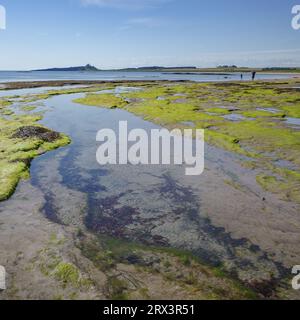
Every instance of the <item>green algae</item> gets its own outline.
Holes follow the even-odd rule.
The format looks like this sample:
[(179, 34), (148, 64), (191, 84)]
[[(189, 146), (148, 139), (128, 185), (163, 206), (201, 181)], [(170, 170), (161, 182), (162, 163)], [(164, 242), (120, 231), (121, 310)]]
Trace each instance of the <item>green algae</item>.
[(27, 138), (22, 139), (13, 137), (17, 130), (25, 126), (43, 127), (38, 125), (37, 123), (41, 118), (41, 116), (33, 115), (16, 116), (16, 115), (8, 119), (0, 117), (0, 201), (7, 200), (13, 193), (20, 180), (29, 177), (29, 171), (30, 161), (34, 158), (46, 152), (68, 144), (71, 140), (66, 136), (60, 133), (59, 138), (52, 142), (51, 143), (37, 137)]
[(233, 136), (232, 136), (211, 130), (207, 129), (205, 132), (205, 136), (206, 142), (210, 143), (218, 147), (225, 149), (229, 151), (235, 152), (239, 154), (250, 156), (254, 156), (255, 155), (251, 154), (240, 147), (239, 143), (239, 139)]
[(74, 100), (75, 103), (83, 104), (91, 106), (97, 106), (109, 108), (117, 108), (117, 107), (121, 108), (123, 107), (128, 103), (121, 98), (119, 98), (112, 94), (88, 94), (85, 98), (81, 98), (77, 99)]
[(287, 116), (296, 118), (300, 118), (300, 105), (298, 102), (298, 104), (291, 106), (284, 106), (283, 105), (282, 110), (285, 111)]
[(12, 105), (12, 102), (8, 100), (6, 100), (0, 99), (0, 109), (7, 107)]
[[(0, 100), (0, 201), (7, 200), (14, 192), (16, 187), (21, 179), (25, 179), (29, 177), (29, 167), (32, 159), (46, 152), (68, 144), (70, 140), (67, 136), (60, 134), (57, 139), (51, 142), (36, 136), (20, 138), (14, 137), (14, 134), (21, 128), (32, 126), (36, 128), (44, 128), (36, 123), (43, 118), (40, 114), (35, 114), (15, 115), (14, 112), (7, 108), (13, 103), (6, 100)], [(23, 107), (23, 111), (32, 111), (34, 107), (27, 106)], [(2, 117), (4, 116), (11, 116), (9, 117)]]
[(12, 103), (10, 100), (6, 100), (0, 99), (0, 117), (1, 115), (5, 116), (9, 116), (13, 114), (15, 113), (7, 107), (9, 107), (13, 104)]
[(14, 192), (16, 186), (19, 182), (20, 180), (26, 173), (27, 168), (25, 163), (21, 162), (14, 163), (3, 161), (5, 160), (0, 160), (0, 183), (1, 181), (0, 190), (0, 201), (8, 199)]
[[(99, 235), (96, 240), (90, 240), (82, 236), (79, 248), (85, 257), (93, 261), (94, 265), (109, 276), (107, 285), (109, 293), (109, 298), (120, 299), (130, 299), (131, 286), (127, 281), (123, 282), (124, 278), (117, 278), (115, 272), (111, 273), (118, 265), (123, 264), (132, 265), (130, 257), (136, 260), (134, 265), (137, 272), (142, 271), (149, 273), (159, 274), (166, 280), (179, 286), (183, 286), (184, 290), (191, 290), (194, 297), (199, 295), (203, 299), (253, 299), (257, 298), (256, 293), (234, 278), (220, 267), (214, 267), (207, 264), (190, 252), (174, 248), (151, 246), (136, 242), (111, 237), (103, 235)], [(158, 262), (153, 265), (145, 262), (152, 257)], [(202, 275), (201, 280), (196, 277), (190, 276), (194, 271), (196, 275)], [(210, 284), (215, 283), (215, 285)]]
[(57, 248), (63, 246), (65, 242), (66, 238), (57, 239), (56, 235), (51, 235), (50, 241), (48, 246), (40, 250), (39, 253), (38, 265), (40, 270), (44, 276), (49, 277), (56, 279), (63, 288), (72, 288), (85, 290), (90, 288), (94, 284), (87, 275), (80, 270), (76, 263), (64, 260), (61, 256), (57, 250)]
[(266, 191), (274, 193), (279, 195), (280, 198), (287, 201), (293, 201), (299, 203), (300, 203), (300, 188), (299, 179), (296, 184), (297, 188), (296, 190), (292, 185), (294, 183), (290, 181), (281, 180), (283, 179), (273, 176), (271, 176), (262, 174), (257, 176), (257, 183)]
[(36, 106), (26, 106), (28, 105), (24, 106), (21, 108), (23, 111), (33, 111), (38, 107)]
[(60, 262), (56, 267), (54, 271), (54, 276), (66, 286), (71, 284), (72, 286), (79, 287), (80, 285), (80, 273), (78, 269), (72, 264), (68, 263)]
[(30, 103), (42, 100), (45, 100), (55, 96), (62, 95), (67, 95), (79, 93), (87, 93), (113, 89), (116, 86), (104, 84), (103, 85), (91, 86), (86, 87), (82, 88), (73, 88), (57, 90), (49, 90), (44, 93), (39, 94), (35, 94), (23, 96), (20, 100), (20, 102), (25, 103)]
[(212, 113), (218, 115), (225, 115), (230, 114), (230, 111), (228, 109), (222, 108), (213, 107), (205, 109), (206, 112)]
[(297, 202), (295, 203), (300, 203), (300, 173), (295, 171), (283, 168), (273, 168), (273, 175), (269, 175), (261, 174), (257, 176), (257, 181), (260, 186), (265, 190), (274, 193), (278, 194), (283, 200), (292, 201)]
[(0, 109), (0, 114), (6, 116), (10, 116), (14, 114), (15, 113), (11, 110), (7, 109), (2, 109), (1, 111)]
[(272, 112), (258, 110), (254, 111), (256, 110), (252, 111), (246, 111), (239, 113), (242, 115), (249, 118), (258, 118), (262, 117), (275, 118), (283, 118), (287, 115), (286, 114), (285, 112), (272, 113)]

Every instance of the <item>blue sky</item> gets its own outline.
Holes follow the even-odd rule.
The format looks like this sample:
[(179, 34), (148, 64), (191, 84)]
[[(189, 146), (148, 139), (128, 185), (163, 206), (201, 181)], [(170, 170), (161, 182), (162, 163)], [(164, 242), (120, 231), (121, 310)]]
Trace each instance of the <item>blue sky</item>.
[(240, 66), (300, 66), (300, 32), (291, 28), (292, 8), (295, 4), (300, 4), (300, 0), (137, 0), (0, 0), (0, 5), (5, 6), (7, 14), (7, 30), (0, 30), (0, 70), (18, 70), (49, 67), (55, 66), (60, 67), (90, 63), (100, 68), (113, 68), (158, 65), (172, 66), (195, 65), (200, 67), (215, 66), (221, 64), (236, 64)]

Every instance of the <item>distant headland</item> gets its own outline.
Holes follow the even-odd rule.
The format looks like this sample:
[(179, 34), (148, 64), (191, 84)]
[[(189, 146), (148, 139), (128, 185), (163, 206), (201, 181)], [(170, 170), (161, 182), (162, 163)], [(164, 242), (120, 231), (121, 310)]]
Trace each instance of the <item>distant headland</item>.
[(72, 71), (76, 72), (80, 71), (84, 72), (95, 71), (102, 71), (89, 64), (88, 64), (84, 66), (67, 67), (63, 68), (51, 68), (45, 69), (31, 70), (34, 71), (48, 71), (46, 72), (53, 71), (69, 71), (73, 72)]
[(170, 67), (158, 66), (148, 66), (132, 68), (112, 69), (100, 69), (90, 64), (84, 66), (80, 66), (57, 68), (48, 68), (46, 69), (30, 70), (36, 72), (47, 72), (51, 71), (58, 72), (84, 72), (107, 71), (132, 72), (160, 72), (185, 74), (195, 74), (202, 73), (223, 74), (241, 72), (241, 73), (254, 71), (258, 72), (271, 73), (300, 73), (300, 68), (297, 67), (293, 68), (272, 67), (264, 68), (260, 68), (238, 67), (234, 65), (224, 65), (212, 68), (200, 68), (193, 66)]
[(77, 71), (75, 72), (82, 71), (84, 72), (89, 71), (146, 71), (153, 71), (182, 70), (188, 70), (192, 71), (193, 70), (197, 70), (197, 67), (188, 66), (178, 67), (171, 67), (155, 66), (141, 67), (133, 68), (113, 69), (107, 70), (99, 69), (94, 66), (90, 64), (88, 64), (84, 66), (66, 67), (60, 68), (49, 68), (45, 69), (31, 70), (32, 71), (61, 71)]

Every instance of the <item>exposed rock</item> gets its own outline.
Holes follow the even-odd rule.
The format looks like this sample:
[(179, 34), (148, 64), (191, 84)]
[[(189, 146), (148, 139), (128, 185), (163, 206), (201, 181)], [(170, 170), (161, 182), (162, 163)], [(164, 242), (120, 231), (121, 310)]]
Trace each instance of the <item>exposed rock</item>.
[(45, 142), (53, 142), (58, 139), (60, 138), (60, 134), (58, 132), (52, 131), (42, 127), (32, 126), (25, 126), (20, 128), (16, 131), (12, 137), (13, 138), (27, 139), (28, 138), (35, 138), (43, 140)]

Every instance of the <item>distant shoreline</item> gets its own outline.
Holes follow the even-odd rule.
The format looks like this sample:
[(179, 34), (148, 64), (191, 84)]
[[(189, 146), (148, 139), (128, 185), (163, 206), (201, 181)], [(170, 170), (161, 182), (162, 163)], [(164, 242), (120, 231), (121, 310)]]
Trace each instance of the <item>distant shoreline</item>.
[[(242, 80), (245, 82), (251, 80), (251, 72), (216, 72), (175, 72), (171, 71), (167, 72), (146, 72), (138, 71), (134, 72), (130, 71), (97, 71), (90, 72), (86, 71), (70, 72), (66, 72), (62, 71), (58, 72), (18, 72), (14, 71), (10, 72), (0, 72), (0, 82), (2, 87), (4, 83), (17, 82), (41, 82), (45, 83), (50, 82), (56, 82), (67, 81), (72, 84), (76, 84), (87, 83), (86, 80), (93, 83), (97, 81), (100, 82), (141, 81), (149, 82), (158, 81), (173, 81), (209, 82), (240, 81), (241, 77), (240, 75), (243, 74)], [(274, 80), (298, 78), (300, 77), (300, 73), (258, 72), (257, 71), (256, 80)]]
[[(226, 72), (214, 71), (194, 71), (190, 72), (184, 71), (168, 71), (164, 70), (160, 71), (156, 70), (117, 70), (113, 69), (111, 70), (104, 70), (90, 71), (74, 70), (70, 71), (64, 70), (27, 70), (0, 70), (0, 72), (30, 73), (53, 72), (70, 72), (74, 73), (79, 72), (83, 73), (112, 72), (141, 73), (145, 73), (149, 72), (153, 73), (174, 74), (181, 74), (194, 75), (192, 74), (199, 75), (199, 74), (206, 75), (222, 75), (241, 74), (241, 73), (245, 74), (253, 72), (252, 70), (245, 71), (230, 71)], [(296, 72), (286, 71), (254, 71), (258, 74), (269, 74), (300, 75), (300, 70)]]
[(300, 67), (290, 68), (276, 68), (278, 67), (271, 68), (231, 67), (204, 68), (190, 67), (146, 67), (132, 68), (110, 69), (99, 69), (96, 67), (88, 64), (85, 66), (81, 66), (56, 68), (50, 68), (31, 70), (0, 70), (0, 72), (17, 72), (22, 73), (45, 72), (81, 72), (86, 73), (109, 72), (122, 72), (135, 73), (142, 72), (170, 74), (184, 74), (191, 75), (195, 74), (212, 75), (226, 75), (243, 73), (245, 74), (255, 72), (258, 74), (293, 74), (300, 75)]
[[(184, 80), (127, 80), (113, 80), (112, 81), (106, 80), (51, 80), (29, 81), (4, 82), (0, 84), (0, 91), (24, 89), (36, 88), (47, 87), (59, 87), (80, 85), (84, 85), (88, 86), (91, 85), (106, 84), (106, 83), (123, 85), (130, 83), (132, 84), (137, 83), (188, 83), (194, 81)], [(274, 79), (260, 80), (256, 80), (256, 82), (268, 82), (273, 83), (271, 82), (291, 81), (293, 78), (288, 79)], [(240, 83), (242, 82), (238, 80), (233, 80), (229, 81), (225, 81), (223, 82), (236, 83)], [(241, 83), (250, 83), (246, 80)], [(223, 81), (215, 81), (217, 84)], [(208, 83), (214, 83), (213, 81)], [(294, 77), (295, 78), (299, 77)]]

